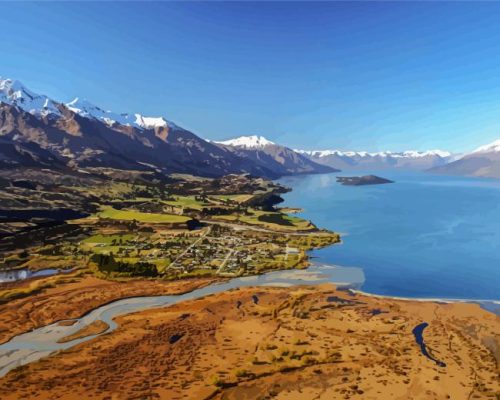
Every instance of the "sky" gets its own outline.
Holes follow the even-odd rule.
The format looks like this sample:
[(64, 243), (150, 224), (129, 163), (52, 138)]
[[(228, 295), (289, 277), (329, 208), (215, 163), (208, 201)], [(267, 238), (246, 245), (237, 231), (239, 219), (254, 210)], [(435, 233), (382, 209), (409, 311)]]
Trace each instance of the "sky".
[(119, 112), (138, 112), (150, 116), (163, 116), (207, 139), (221, 140), (240, 135), (258, 134), (293, 148), (383, 151), (442, 149), (457, 152), (467, 151), (500, 138), (500, 3), (424, 2), (295, 2), (257, 3), (195, 2), (13, 3), (2, 2), (0, 17), (0, 76), (18, 79), (33, 91), (46, 94), (60, 101), (69, 101), (78, 96), (104, 108)]

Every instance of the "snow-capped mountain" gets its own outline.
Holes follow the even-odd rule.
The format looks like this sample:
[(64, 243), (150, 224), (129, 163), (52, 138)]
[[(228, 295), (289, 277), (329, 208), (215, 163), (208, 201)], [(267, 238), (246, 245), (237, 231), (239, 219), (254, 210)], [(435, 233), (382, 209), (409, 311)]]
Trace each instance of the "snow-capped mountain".
[(296, 150), (297, 152), (306, 156), (318, 163), (345, 170), (354, 169), (389, 169), (396, 168), (400, 169), (423, 170), (427, 169), (440, 165), (444, 165), (455, 157), (450, 152), (439, 150), (391, 152), (390, 151), (378, 152), (356, 151), (324, 150), (309, 151), (301, 150)]
[(475, 153), (481, 153), (500, 152), (500, 139), (486, 145), (481, 146), (472, 152)]
[(268, 168), (278, 171), (283, 175), (289, 174), (322, 173), (333, 172), (337, 170), (328, 166), (317, 163), (287, 147), (275, 143), (262, 136), (254, 135), (250, 136), (241, 136), (237, 138), (213, 143), (241, 157), (245, 157), (262, 166)]
[(111, 111), (107, 111), (85, 100), (77, 98), (65, 105), (72, 111), (82, 116), (89, 118), (94, 118), (102, 121), (111, 126), (116, 123), (126, 126), (134, 126), (134, 127), (147, 129), (163, 127), (173, 127), (176, 125), (162, 117), (146, 117), (140, 114), (115, 113)]
[(217, 143), (229, 146), (237, 147), (241, 147), (249, 149), (262, 148), (271, 145), (275, 145), (275, 143), (269, 140), (262, 136), (253, 135), (251, 136), (241, 136), (237, 138), (231, 139), (230, 140), (215, 142)]
[(357, 156), (360, 157), (378, 157), (411, 158), (420, 158), (430, 156), (438, 156), (443, 158), (450, 157), (452, 153), (445, 151), (440, 150), (418, 151), (414, 151), (392, 152), (388, 151), (382, 152), (350, 151), (328, 150), (308, 151), (306, 150), (294, 150), (302, 154), (305, 154), (312, 157), (324, 157), (334, 155), (353, 157)]
[[(246, 173), (269, 178), (276, 178), (282, 175), (300, 173), (328, 172), (333, 169), (315, 163), (289, 149), (273, 144), (260, 136), (245, 142), (250, 148), (228, 146), (207, 141), (162, 117), (149, 117), (136, 113), (119, 113), (106, 110), (86, 100), (76, 99), (68, 103), (59, 102), (31, 91), (19, 82), (8, 79), (0, 79), (0, 168), (33, 167), (54, 168), (109, 167), (121, 169), (152, 170), (168, 174), (174, 172), (205, 176), (219, 176), (230, 173)], [(265, 152), (251, 146), (261, 146), (266, 148)]]
[(152, 170), (167, 173), (179, 172), (207, 176), (218, 176), (230, 173), (241, 173), (248, 172), (258, 175), (274, 178), (280, 176), (271, 170), (264, 170), (248, 160), (227, 152), (161, 117), (148, 117), (138, 114), (122, 114), (105, 110), (87, 101), (77, 99), (66, 104), (32, 92), (19, 82), (4, 78), (0, 82), (0, 167), (13, 168), (25, 166), (51, 168), (109, 167), (121, 169)]
[(178, 172), (209, 176), (218, 176), (229, 173), (250, 173), (270, 178), (291, 174), (332, 172), (341, 169), (375, 170), (396, 168), (400, 169), (429, 170), (440, 173), (500, 178), (500, 139), (485, 145), (462, 157), (439, 150), (422, 151), (380, 152), (325, 150), (313, 151), (293, 150), (257, 135), (240, 137), (220, 142), (212, 142), (205, 140), (162, 117), (149, 117), (136, 113), (119, 113), (108, 111), (89, 102), (78, 98), (68, 103), (59, 102), (44, 95), (34, 93), (18, 81), (0, 78), (0, 168), (12, 168), (21, 166), (68, 167), (102, 166), (125, 169), (152, 169), (166, 173)]
[[(52, 115), (57, 117), (61, 116), (60, 107), (62, 103), (57, 102), (44, 95), (37, 94), (26, 88), (20, 81), (0, 78), (0, 102), (18, 107), (23, 110), (33, 115), (40, 116)], [(162, 117), (148, 117), (138, 114), (117, 113), (110, 111), (106, 111), (99, 107), (85, 100), (77, 98), (68, 103), (64, 104), (70, 110), (84, 117), (97, 119), (102, 121), (109, 125), (118, 124), (126, 126), (133, 126), (137, 128), (148, 129), (162, 127), (172, 127), (176, 125)]]
[(8, 79), (0, 78), (0, 102), (18, 107), (23, 110), (31, 114), (41, 116), (53, 115), (60, 116), (60, 111), (56, 102), (44, 95), (36, 94), (29, 90), (19, 81)]
[(489, 144), (481, 146), (472, 152), (464, 155), (464, 156), (448, 164), (431, 169), (431, 172), (453, 175), (476, 176), (494, 178), (500, 178), (500, 139)]

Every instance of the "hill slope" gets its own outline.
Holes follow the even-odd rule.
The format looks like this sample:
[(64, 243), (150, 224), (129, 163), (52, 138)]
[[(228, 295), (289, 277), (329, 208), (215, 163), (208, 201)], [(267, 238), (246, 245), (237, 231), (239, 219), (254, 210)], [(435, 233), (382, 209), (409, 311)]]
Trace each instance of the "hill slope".
[(479, 177), (500, 178), (500, 140), (496, 141), (480, 147), (471, 153), (467, 154), (458, 160), (445, 165), (430, 169), (430, 172), (453, 175), (475, 176)]

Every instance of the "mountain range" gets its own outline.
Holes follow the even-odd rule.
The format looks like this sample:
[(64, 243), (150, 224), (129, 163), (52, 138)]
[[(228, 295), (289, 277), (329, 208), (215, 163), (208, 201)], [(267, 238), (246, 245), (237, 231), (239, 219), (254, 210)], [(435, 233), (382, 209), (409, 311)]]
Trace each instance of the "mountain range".
[(286, 175), (334, 172), (340, 170), (384, 170), (388, 169), (427, 170), (435, 173), (500, 178), (500, 140), (480, 147), (470, 154), (458, 155), (441, 150), (390, 152), (380, 152), (325, 150), (312, 151), (295, 150), (268, 140), (262, 136), (245, 136), (218, 142), (203, 139), (195, 134), (162, 117), (151, 117), (138, 114), (119, 113), (105, 110), (85, 100), (77, 98), (67, 103), (59, 102), (44, 95), (34, 93), (18, 81), (0, 78), (0, 168), (35, 167), (77, 170), (81, 168), (103, 167), (128, 170), (151, 171), (163, 174), (182, 173), (212, 177), (235, 173), (247, 173), (271, 179)]
[(439, 150), (423, 151), (415, 151), (393, 152), (388, 151), (382, 152), (351, 151), (329, 150), (311, 151), (295, 150), (299, 153), (305, 155), (315, 162), (344, 170), (374, 170), (395, 169), (418, 170), (425, 170), (434, 167), (446, 164), (457, 157), (448, 152)]
[(318, 163), (343, 170), (386, 170), (393, 169), (426, 171), (432, 173), (450, 175), (483, 177), (500, 179), (500, 139), (492, 143), (481, 146), (472, 152), (463, 154), (453, 154), (449, 152), (440, 150), (392, 152), (365, 152), (330, 150), (311, 151), (295, 150), (299, 153)]
[(248, 173), (269, 178), (275, 178), (288, 174), (330, 172), (335, 169), (318, 164), (282, 146), (274, 145), (268, 149), (251, 151), (205, 140), (162, 117), (149, 117), (138, 114), (130, 114), (107, 111), (84, 100), (76, 99), (66, 104), (32, 92), (19, 82), (8, 79), (0, 79), (0, 167), (7, 168), (20, 166), (62, 168), (106, 167), (133, 170), (150, 170), (166, 174), (181, 173), (213, 177), (233, 173)]

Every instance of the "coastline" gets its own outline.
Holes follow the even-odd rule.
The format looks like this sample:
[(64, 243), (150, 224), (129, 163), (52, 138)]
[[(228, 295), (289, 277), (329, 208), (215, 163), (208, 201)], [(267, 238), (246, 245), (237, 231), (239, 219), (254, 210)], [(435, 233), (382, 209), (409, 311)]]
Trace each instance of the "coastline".
[[(483, 299), (479, 300), (473, 299), (460, 299), (438, 298), (417, 298), (397, 296), (383, 295), (376, 294), (367, 292), (360, 290), (350, 289), (353, 293), (370, 297), (393, 300), (410, 301), (424, 302), (443, 303), (448, 304), (457, 303), (478, 304), (481, 308), (494, 314), (500, 317), (500, 300), (493, 300)], [(488, 304), (495, 305), (495, 310), (484, 306)]]
[[(489, 299), (455, 298), (433, 297), (413, 297), (390, 295), (382, 295), (361, 290), (353, 287), (359, 287), (363, 285), (364, 281), (352, 281), (347, 280), (341, 281), (330, 280), (324, 281), (319, 277), (315, 277), (318, 282), (314, 282), (314, 278), (312, 275), (310, 279), (304, 279), (304, 285), (312, 285), (326, 283), (331, 283), (340, 290), (348, 290), (353, 293), (365, 296), (382, 299), (408, 301), (428, 302), (433, 303), (462, 303), (477, 304), (482, 308), (500, 317), (500, 300)], [(346, 267), (338, 265), (311, 261), (314, 257), (308, 254), (307, 266), (303, 270), (313, 274), (326, 274), (320, 269), (332, 269), (338, 271), (352, 271), (353, 273), (364, 270), (359, 267)], [(331, 245), (342, 244), (342, 241)], [(310, 270), (316, 268), (318, 271)], [(281, 270), (281, 272), (286, 272), (286, 270)], [(269, 271), (272, 272), (279, 272), (277, 271)], [(294, 284), (290, 284), (292, 287)]]
[(472, 302), (488, 302), (498, 304), (500, 305), (500, 300), (484, 299), (470, 299), (466, 298), (462, 299), (454, 298), (446, 298), (432, 297), (428, 298), (422, 297), (409, 297), (401, 296), (383, 295), (367, 292), (360, 290), (351, 289), (352, 292), (363, 295), (372, 297), (392, 299), (399, 300), (430, 302), (452, 303), (459, 302), (469, 303)]

